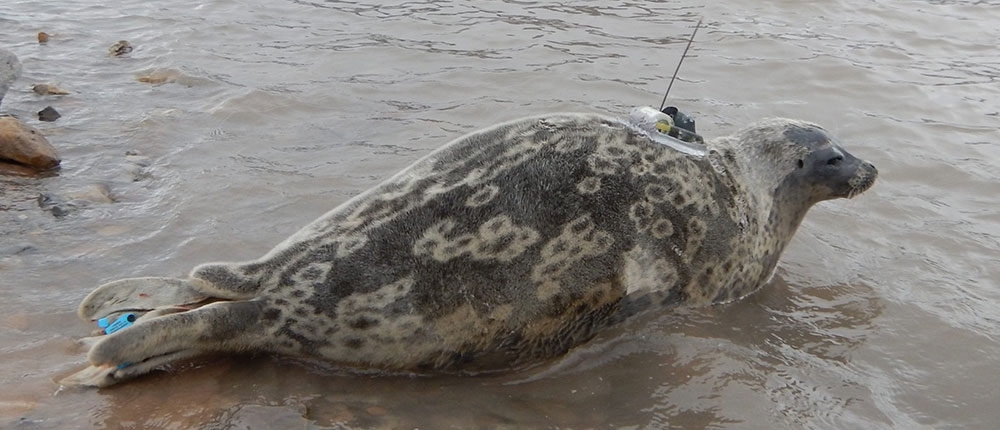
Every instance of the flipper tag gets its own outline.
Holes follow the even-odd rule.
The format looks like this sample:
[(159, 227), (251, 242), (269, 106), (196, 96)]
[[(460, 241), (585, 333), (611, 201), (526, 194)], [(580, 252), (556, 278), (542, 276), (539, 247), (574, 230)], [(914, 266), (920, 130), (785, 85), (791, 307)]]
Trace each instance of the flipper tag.
[(105, 334), (110, 334), (128, 327), (132, 325), (136, 319), (136, 315), (132, 313), (128, 313), (121, 316), (113, 322), (109, 322), (107, 317), (99, 319), (97, 322), (99, 327), (104, 329)]

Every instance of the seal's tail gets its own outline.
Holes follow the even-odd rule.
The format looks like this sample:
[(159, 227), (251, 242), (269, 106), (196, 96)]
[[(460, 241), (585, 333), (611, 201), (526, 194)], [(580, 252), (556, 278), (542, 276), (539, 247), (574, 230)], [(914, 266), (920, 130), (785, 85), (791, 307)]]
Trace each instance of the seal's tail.
[(90, 366), (60, 381), (61, 384), (106, 387), (148, 372), (159, 366), (212, 351), (242, 351), (256, 347), (263, 337), (259, 318), (262, 303), (258, 301), (215, 302), (192, 311), (142, 318), (132, 326), (97, 339), (88, 355)]

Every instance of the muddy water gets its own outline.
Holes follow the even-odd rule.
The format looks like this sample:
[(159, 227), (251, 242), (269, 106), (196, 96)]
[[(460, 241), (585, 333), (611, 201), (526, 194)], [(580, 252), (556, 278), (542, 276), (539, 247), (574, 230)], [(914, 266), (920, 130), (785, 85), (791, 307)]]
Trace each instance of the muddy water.
[[(1000, 4), (994, 1), (863, 1), (583, 2), (146, 1), (126, 0), (109, 7), (76, 0), (44, 3), (8, 0), (0, 4), (0, 45), (19, 54), (25, 73), (4, 100), (3, 111), (19, 115), (44, 131), (66, 160), (57, 175), (45, 177), (0, 176), (0, 425), (16, 429), (85, 428), (610, 428), (993, 428), (1000, 419), (1000, 214), (1000, 134)], [(75, 306), (96, 284), (138, 275), (181, 276), (201, 261), (253, 259), (314, 218), (454, 137), (500, 121), (551, 111), (627, 112), (630, 107), (657, 103), (697, 17), (706, 20), (670, 98), (699, 119), (699, 131), (711, 138), (765, 116), (789, 116), (824, 124), (855, 154), (875, 162), (882, 175), (873, 190), (853, 200), (822, 203), (813, 209), (783, 258), (776, 281), (757, 295), (730, 305), (664, 312), (610, 331), (566, 356), (530, 373), (480, 378), (421, 378), (355, 374), (322, 364), (269, 356), (206, 357), (109, 390), (61, 390), (53, 380), (81, 368), (85, 356), (72, 342), (92, 329), (75, 317)], [(30, 83), (56, 83), (73, 94), (61, 97), (33, 95)], [(136, 51), (120, 59), (107, 56), (107, 47), (119, 39), (129, 39)], [(50, 104), (64, 115), (56, 123), (36, 123), (31, 114)], [(36, 200), (43, 193), (69, 212), (58, 217)], [(91, 195), (101, 185), (111, 190), (112, 204)], [(46, 46), (34, 42), (37, 30), (54, 35)]]

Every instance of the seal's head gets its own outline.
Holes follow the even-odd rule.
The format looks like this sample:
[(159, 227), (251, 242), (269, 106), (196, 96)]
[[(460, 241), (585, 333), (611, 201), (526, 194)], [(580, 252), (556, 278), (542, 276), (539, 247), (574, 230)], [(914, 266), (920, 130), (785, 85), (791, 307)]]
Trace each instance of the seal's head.
[(842, 148), (837, 140), (821, 127), (811, 123), (787, 119), (768, 119), (738, 132), (730, 142), (730, 146), (759, 168), (764, 167), (767, 172), (754, 172), (759, 184), (775, 191), (776, 196), (799, 201), (807, 206), (820, 201), (837, 198), (851, 198), (865, 191), (872, 186), (877, 176), (877, 170), (871, 163), (857, 158)]

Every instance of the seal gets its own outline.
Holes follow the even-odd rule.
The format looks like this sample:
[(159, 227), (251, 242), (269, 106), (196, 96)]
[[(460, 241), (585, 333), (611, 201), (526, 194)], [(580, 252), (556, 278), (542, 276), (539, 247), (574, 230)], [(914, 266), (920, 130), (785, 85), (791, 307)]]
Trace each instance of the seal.
[[(89, 367), (68, 378), (65, 383), (107, 386), (147, 372), (164, 364), (212, 351), (235, 352), (257, 351), (312, 357), (347, 366), (425, 372), (472, 373), (523, 368), (566, 352), (611, 324), (647, 310), (725, 302), (748, 295), (769, 281), (780, 255), (809, 208), (821, 200), (855, 196), (872, 186), (877, 174), (874, 166), (851, 155), (816, 124), (784, 119), (766, 120), (703, 146), (670, 138), (649, 127), (650, 121), (625, 120), (594, 114), (551, 114), (500, 124), (454, 140), (377, 186), (344, 203), (296, 233), (258, 260), (242, 263), (211, 263), (196, 267), (187, 279), (153, 278), (125, 279), (100, 286), (80, 304), (82, 319), (114, 321), (129, 312), (139, 317), (132, 326), (90, 340)], [(632, 116), (649, 117), (648, 109)]]

